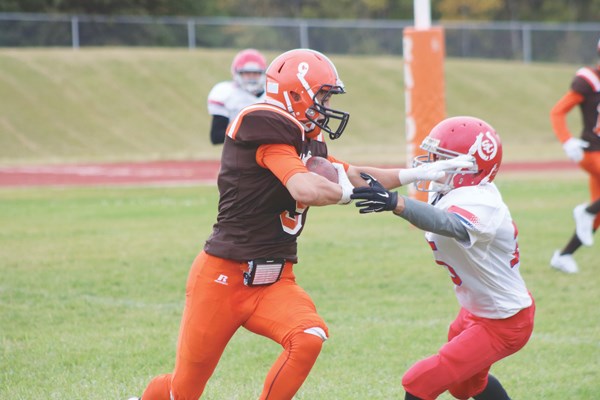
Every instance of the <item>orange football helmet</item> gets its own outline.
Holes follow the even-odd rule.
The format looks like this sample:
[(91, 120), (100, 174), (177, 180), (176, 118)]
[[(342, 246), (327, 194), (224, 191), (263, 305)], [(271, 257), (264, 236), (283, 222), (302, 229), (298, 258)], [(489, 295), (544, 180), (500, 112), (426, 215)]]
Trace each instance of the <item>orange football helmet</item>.
[[(307, 136), (314, 139), (322, 130), (327, 132), (332, 140), (340, 137), (349, 120), (349, 113), (329, 108), (328, 104), (332, 95), (345, 93), (344, 84), (340, 79), (333, 63), (322, 53), (308, 49), (295, 49), (282, 54), (275, 59), (266, 70), (266, 102), (277, 106), (287, 111), (304, 125)], [(339, 122), (335, 128), (330, 127), (330, 123), (335, 121)]]
[(455, 158), (461, 155), (467, 155), (473, 157), (475, 164), (473, 168), (463, 168), (447, 172), (445, 183), (435, 182), (428, 186), (425, 182), (416, 182), (417, 190), (424, 191), (445, 192), (463, 186), (473, 186), (493, 181), (499, 169), (502, 159), (502, 146), (500, 138), (493, 127), (483, 120), (468, 116), (459, 116), (446, 119), (437, 124), (423, 141), (420, 147), (428, 153), (414, 158), (413, 166), (418, 166), (425, 163)]

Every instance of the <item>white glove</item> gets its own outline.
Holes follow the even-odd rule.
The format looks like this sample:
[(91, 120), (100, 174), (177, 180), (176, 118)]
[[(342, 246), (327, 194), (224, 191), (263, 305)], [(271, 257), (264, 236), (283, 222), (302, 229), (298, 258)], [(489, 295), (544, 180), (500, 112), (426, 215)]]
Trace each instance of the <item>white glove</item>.
[(469, 155), (462, 155), (452, 159), (436, 161), (437, 162), (426, 163), (414, 168), (402, 169), (398, 172), (399, 179), (402, 185), (406, 185), (416, 181), (435, 181), (443, 177), (447, 171), (456, 170), (466, 168), (471, 168), (475, 167), (475, 161), (473, 157)]
[(338, 202), (338, 204), (344, 205), (348, 204), (352, 201), (350, 197), (352, 195), (354, 187), (350, 181), (345, 171), (344, 166), (340, 163), (332, 163), (336, 169), (338, 176), (338, 183), (342, 188), (342, 196)]
[(583, 159), (583, 149), (589, 147), (589, 142), (576, 138), (572, 137), (562, 144), (563, 148), (568, 158), (577, 163)]

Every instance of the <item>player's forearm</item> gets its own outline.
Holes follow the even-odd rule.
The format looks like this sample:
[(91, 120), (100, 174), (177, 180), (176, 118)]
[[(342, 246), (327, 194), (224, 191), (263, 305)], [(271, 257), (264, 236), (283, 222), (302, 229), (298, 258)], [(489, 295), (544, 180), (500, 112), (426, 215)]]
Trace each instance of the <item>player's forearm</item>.
[(347, 172), (349, 178), (352, 184), (356, 187), (367, 186), (367, 183), (360, 177), (360, 173), (363, 172), (375, 177), (386, 189), (392, 189), (400, 186), (400, 181), (398, 176), (399, 168), (380, 168), (364, 166), (350, 166)]
[(445, 236), (454, 238), (460, 241), (466, 241), (469, 237), (466, 227), (461, 223), (456, 215), (436, 208), (424, 202), (408, 198), (404, 196), (398, 196), (398, 203), (393, 213), (405, 219), (420, 229), (425, 231), (434, 233)]
[(555, 134), (561, 143), (563, 143), (573, 136), (570, 131), (567, 124), (567, 115), (575, 106), (583, 101), (583, 96), (571, 90), (570, 89), (552, 108), (550, 114), (550, 120)]
[(295, 200), (307, 206), (322, 206), (336, 204), (339, 202), (342, 196), (342, 189), (340, 185), (333, 183), (321, 176), (311, 173), (296, 173), (288, 181), (286, 185), (287, 189)]

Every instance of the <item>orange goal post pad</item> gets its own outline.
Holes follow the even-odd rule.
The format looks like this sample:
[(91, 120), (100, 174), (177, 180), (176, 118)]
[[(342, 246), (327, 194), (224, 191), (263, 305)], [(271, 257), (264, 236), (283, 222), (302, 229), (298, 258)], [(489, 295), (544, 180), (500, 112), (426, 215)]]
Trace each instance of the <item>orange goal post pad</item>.
[[(407, 167), (411, 166), (414, 157), (424, 153), (419, 147), (421, 143), (435, 125), (446, 117), (445, 100), (444, 62), (445, 52), (444, 32), (442, 27), (432, 27), (425, 29), (420, 29), (409, 27), (404, 29), (403, 36), (404, 79), (405, 93), (405, 113), (406, 157)], [(423, 201), (427, 201), (427, 193), (415, 191), (414, 185), (409, 185), (408, 192), (410, 197)]]

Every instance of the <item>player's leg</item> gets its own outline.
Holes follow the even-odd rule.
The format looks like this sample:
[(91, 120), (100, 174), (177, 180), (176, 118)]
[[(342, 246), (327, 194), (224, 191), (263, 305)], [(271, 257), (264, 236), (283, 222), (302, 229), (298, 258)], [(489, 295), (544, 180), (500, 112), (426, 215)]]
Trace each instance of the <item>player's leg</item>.
[(593, 226), (594, 233), (600, 225), (600, 151), (595, 152), (591, 152), (589, 156), (591, 160), (590, 163), (591, 165), (588, 170), (589, 174), (589, 185), (591, 204), (588, 205), (585, 211), (595, 215)]
[(490, 366), (483, 369), (464, 381), (452, 384), (449, 390), (456, 398), (467, 398), (472, 397), (477, 400), (511, 400), (499, 381), (493, 376), (489, 374), (489, 369), (493, 363), (518, 351), (527, 343), (533, 330), (533, 324), (535, 312), (535, 303), (528, 308), (523, 310), (510, 318), (497, 320), (483, 319), (472, 316), (473, 322), (483, 327), (485, 332), (480, 332), (478, 336), (488, 335), (484, 342), (489, 342), (491, 347), (474, 347), (475, 354), (480, 354), (490, 362)]
[[(406, 392), (406, 399), (420, 399), (427, 400), (434, 399), (450, 388), (457, 378), (463, 376), (467, 378), (484, 369), (492, 364), (475, 356), (479, 352), (471, 349), (475, 341), (481, 348), (483, 337), (478, 337), (478, 331), (483, 328), (474, 325), (468, 318), (470, 314), (462, 308), (450, 327), (448, 333), (448, 342), (441, 347), (438, 353), (417, 362), (405, 373), (402, 379), (402, 383)], [(474, 367), (472, 359), (483, 363)], [(483, 390), (486, 381), (482, 381), (479, 391)], [(470, 373), (465, 371), (466, 367), (470, 369)]]
[(510, 398), (501, 384), (492, 374), (488, 374), (488, 381), (486, 386), (484, 390), (479, 394), (473, 397), (473, 399), (478, 400), (510, 400)]
[(185, 306), (181, 322), (174, 373), (157, 377), (151, 381), (142, 396), (142, 400), (160, 400), (199, 399), (208, 380), (214, 371), (225, 347), (230, 339), (246, 317), (231, 305), (230, 297), (243, 288), (242, 274), (237, 263), (201, 253), (194, 262), (188, 277)]
[[(578, 206), (574, 211), (574, 215), (576, 222), (576, 229), (566, 245), (560, 250), (555, 251), (550, 261), (550, 265), (554, 268), (567, 273), (576, 273), (579, 269), (573, 255), (583, 244), (579, 236), (583, 236), (584, 241), (590, 245), (592, 240), (582, 229), (589, 229), (577, 225), (579, 219), (585, 219), (585, 214), (582, 213), (583, 208)], [(592, 203), (596, 200), (600, 199), (600, 152), (585, 152), (584, 157), (580, 164), (581, 168), (589, 174), (589, 186), (590, 196)], [(596, 215), (592, 225), (595, 232), (600, 224), (600, 204), (594, 204), (584, 209), (588, 212)], [(578, 237), (578, 231), (580, 232)]]
[(589, 174), (589, 181), (590, 203), (581, 204), (574, 209), (573, 213), (576, 225), (576, 234), (585, 245), (591, 246), (593, 243), (593, 234), (597, 229), (600, 224), (600, 152), (587, 152), (581, 164), (582, 168)]
[[(456, 398), (468, 398), (483, 392), (488, 382), (487, 376), (489, 369), (493, 363), (515, 352), (526, 344), (533, 328), (533, 313), (535, 309), (532, 305), (530, 309), (524, 310), (514, 316), (496, 324), (497, 320), (484, 320), (474, 316), (462, 309), (457, 317), (450, 327), (448, 337), (448, 342), (442, 346), (437, 354), (420, 361), (413, 365), (403, 376), (402, 383), (407, 393), (421, 399), (434, 399), (448, 389)], [(495, 323), (492, 329), (487, 325), (488, 321)]]
[[(479, 394), (473, 397), (473, 399), (478, 400), (510, 400), (508, 395), (500, 383), (495, 377), (488, 373), (488, 381), (486, 386), (484, 390)], [(405, 400), (423, 400), (409, 393), (405, 393)]]
[(285, 400), (292, 399), (305, 380), (313, 366), (322, 348), (322, 344), (327, 338), (328, 333), (326, 325), (317, 313), (313, 302), (305, 291), (296, 284), (291, 266), (286, 266), (280, 281), (264, 289), (263, 296), (254, 313), (243, 326), (251, 331), (269, 338), (283, 345), (283, 351), (268, 372), (260, 399), (265, 400)]

